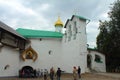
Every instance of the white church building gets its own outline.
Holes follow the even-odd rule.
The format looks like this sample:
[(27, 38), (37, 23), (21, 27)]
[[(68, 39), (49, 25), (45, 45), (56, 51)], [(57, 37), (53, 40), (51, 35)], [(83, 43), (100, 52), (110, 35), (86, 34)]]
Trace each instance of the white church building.
[[(1, 22), (0, 23), (0, 77), (17, 76), (19, 75), (19, 70), (26, 66), (29, 66), (36, 70), (39, 69), (46, 69), (49, 71), (51, 67), (54, 67), (55, 71), (58, 67), (63, 71), (66, 73), (72, 73), (73, 67), (74, 66), (78, 67), (79, 65), (81, 68), (81, 73), (89, 72), (91, 71), (102, 72), (106, 72), (105, 57), (106, 56), (97, 51), (92, 49), (88, 49), (87, 42), (87, 38), (86, 27), (89, 21), (89, 20), (83, 17), (77, 15), (73, 15), (70, 20), (69, 18), (65, 24), (64, 26), (63, 23), (60, 19), (60, 17), (58, 17), (58, 19), (55, 23), (55, 31), (49, 31), (37, 30), (18, 28), (16, 31), (11, 28), (7, 25)], [(63, 35), (62, 31), (63, 27), (67, 30), (65, 32)]]

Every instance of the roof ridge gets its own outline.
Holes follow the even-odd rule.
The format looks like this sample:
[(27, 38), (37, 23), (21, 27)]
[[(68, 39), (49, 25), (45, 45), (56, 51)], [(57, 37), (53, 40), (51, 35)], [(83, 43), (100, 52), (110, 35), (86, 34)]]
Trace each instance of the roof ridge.
[(49, 37), (54, 38), (62, 38), (63, 34), (59, 32), (51, 31), (38, 30), (28, 29), (26, 29), (20, 28), (16, 30), (16, 31), (25, 37), (29, 38), (32, 37), (34, 38), (37, 37), (35, 38), (40, 37), (44, 37), (51, 38)]
[(16, 30), (16, 31), (21, 30), (28, 30), (37, 31), (41, 31), (52, 32), (59, 33), (61, 32), (50, 31), (46, 30), (42, 30), (30, 29), (23, 28), (19, 28), (17, 29)]
[(82, 16), (78, 15), (72, 15), (75, 16), (81, 19), (88, 20), (90, 20)]

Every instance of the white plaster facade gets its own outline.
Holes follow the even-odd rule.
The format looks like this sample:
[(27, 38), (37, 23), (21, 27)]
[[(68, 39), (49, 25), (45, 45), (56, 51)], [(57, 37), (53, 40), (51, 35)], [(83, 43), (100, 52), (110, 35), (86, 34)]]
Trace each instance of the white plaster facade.
[[(105, 60), (105, 55), (100, 53), (97, 51), (88, 51), (88, 54), (91, 58), (91, 69), (97, 72), (106, 72), (106, 66), (105, 63), (106, 65)], [(95, 58), (96, 55), (100, 57), (101, 62), (96, 62), (95, 60), (96, 56)]]
[[(73, 19), (69, 21), (67, 21), (69, 22), (65, 24), (67, 25), (66, 28), (66, 35), (63, 36), (63, 39), (53, 38), (40, 38), (42, 39), (41, 42), (39, 38), (29, 39), (31, 42), (31, 46), (38, 54), (38, 58), (36, 62), (32, 63), (32, 61), (28, 60), (26, 60), (25, 62), (23, 61), (20, 62), (21, 69), (24, 66), (28, 65), (34, 67), (32, 68), (48, 69), (48, 70), (52, 67), (54, 67), (56, 70), (58, 66), (59, 67), (64, 71), (67, 73), (72, 73), (73, 67), (74, 66), (78, 67), (79, 65), (81, 68), (81, 72), (84, 73), (85, 73), (85, 71), (87, 67), (86, 65), (87, 65), (86, 61), (87, 49), (87, 43), (86, 28), (85, 30), (86, 24), (86, 20), (80, 20), (79, 18), (75, 17), (73, 17)], [(76, 22), (76, 25), (74, 25), (74, 22)], [(76, 27), (76, 31), (75, 31), (74, 27)], [(51, 51), (51, 54), (49, 54), (49, 51)], [(71, 26), (71, 30), (69, 29)]]
[[(87, 41), (86, 26), (87, 24), (85, 19), (81, 19), (75, 16), (73, 16), (72, 19), (68, 20), (66, 24), (66, 32), (63, 37), (64, 38), (29, 38), (29, 39), (31, 43), (26, 46), (27, 47), (30, 45), (38, 54), (38, 59), (34, 62), (31, 60), (27, 60), (23, 61), (20, 56), (21, 52), (20, 54), (19, 51), (17, 51), (11, 48), (7, 47), (5, 47), (1, 48), (0, 55), (0, 77), (7, 76), (18, 76), (18, 71), (24, 66), (31, 66), (35, 69), (48, 69), (48, 72), (50, 68), (53, 67), (56, 69), (59, 67), (64, 71), (67, 73), (72, 73), (73, 67), (74, 66), (80, 66), (81, 68), (81, 73), (85, 73), (87, 69), (87, 53), (88, 55), (87, 46)], [(102, 72), (105, 72), (105, 56), (99, 53), (95, 52), (90, 52), (91, 56), (93, 56), (92, 60), (94, 60), (94, 55), (97, 54), (101, 56), (102, 58), (103, 64), (98, 64), (93, 61), (92, 62), (92, 68), (97, 69)], [(9, 64), (9, 67), (5, 70), (4, 71), (4, 67), (8, 64)]]
[(37, 68), (42, 69), (48, 69), (49, 70), (52, 66), (56, 68), (58, 67), (62, 67), (60, 66), (61, 64), (60, 65), (61, 59), (61, 51), (62, 53), (61, 46), (61, 39), (53, 39), (55, 38), (51, 39), (53, 38), (45, 39), (47, 38), (42, 38), (42, 40), (38, 39), (30, 39), (32, 48), (38, 53), (38, 58), (34, 63), (33, 60), (27, 60), (25, 61), (21, 60), (20, 63), (20, 69), (24, 66), (29, 65), (27, 66), (31, 66), (35, 69), (39, 69)]
[(86, 43), (87, 45), (87, 41), (86, 41), (87, 39), (85, 27), (86, 27), (86, 21), (82, 20), (81, 20), (77, 17), (73, 17), (73, 19), (69, 20), (68, 21), (66, 24), (66, 35), (64, 35), (62, 43), (62, 49), (63, 53), (62, 51), (63, 57), (62, 55), (64, 62), (63, 60), (65, 67), (64, 65), (64, 69), (67, 70), (65, 71), (71, 73), (72, 71), (73, 66), (80, 66), (81, 68), (81, 72), (84, 73), (85, 73), (86, 65), (87, 65), (86, 62), (87, 46)]
[[(16, 48), (7, 47), (9, 46), (5, 46), (1, 48), (0, 51), (0, 77), (4, 77), (8, 76), (6, 77), (13, 76), (18, 76), (19, 64), (20, 66), (19, 61), (19, 57), (20, 59), (19, 54), (20, 53), (16, 50), (14, 49)], [(6, 65), (6, 70), (5, 68)]]

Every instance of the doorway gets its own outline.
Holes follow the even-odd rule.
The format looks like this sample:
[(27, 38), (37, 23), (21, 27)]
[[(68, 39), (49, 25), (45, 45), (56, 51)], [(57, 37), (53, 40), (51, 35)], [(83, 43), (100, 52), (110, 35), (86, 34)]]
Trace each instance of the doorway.
[(24, 66), (24, 68), (23, 66), (21, 70), (19, 70), (19, 77), (30, 78), (31, 78), (35, 77), (35, 73), (34, 69), (30, 66)]
[(92, 63), (92, 57), (89, 53), (87, 56), (87, 66), (90, 70), (91, 69)]

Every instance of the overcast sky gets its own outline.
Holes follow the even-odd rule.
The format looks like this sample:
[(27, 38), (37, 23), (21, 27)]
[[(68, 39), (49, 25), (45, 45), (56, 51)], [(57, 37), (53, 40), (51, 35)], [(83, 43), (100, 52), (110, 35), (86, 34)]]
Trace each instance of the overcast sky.
[(99, 31), (98, 29), (99, 25), (99, 20), (107, 20), (108, 18), (107, 13), (108, 13), (110, 9), (109, 7), (112, 5), (109, 5), (115, 1), (116, 0), (0, 0), (0, 21), (4, 22), (6, 24), (15, 29), (20, 28), (34, 29), (45, 30), (55, 30), (54, 25), (54, 24), (57, 19), (58, 15), (60, 15), (61, 19), (65, 25), (66, 20), (71, 18), (72, 15), (75, 14), (82, 16), (86, 18), (90, 19), (90, 23), (87, 26), (87, 42), (90, 46), (91, 47), (95, 47), (96, 45), (96, 36), (98, 35)]

